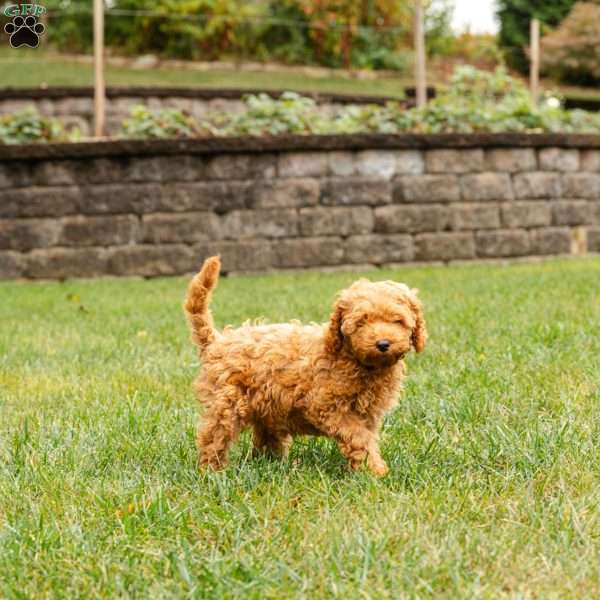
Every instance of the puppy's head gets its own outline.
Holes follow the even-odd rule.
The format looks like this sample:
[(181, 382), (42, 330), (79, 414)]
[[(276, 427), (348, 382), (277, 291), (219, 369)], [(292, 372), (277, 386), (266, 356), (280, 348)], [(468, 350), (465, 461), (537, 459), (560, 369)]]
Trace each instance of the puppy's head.
[(334, 307), (327, 335), (327, 343), (331, 352), (339, 352), (344, 348), (348, 350), (360, 364), (371, 367), (383, 367), (390, 366), (400, 360), (413, 348), (419, 353), (424, 349), (427, 335), (420, 302), (417, 297), (418, 290), (410, 288), (404, 284), (391, 281), (373, 282), (362, 279), (340, 293)]

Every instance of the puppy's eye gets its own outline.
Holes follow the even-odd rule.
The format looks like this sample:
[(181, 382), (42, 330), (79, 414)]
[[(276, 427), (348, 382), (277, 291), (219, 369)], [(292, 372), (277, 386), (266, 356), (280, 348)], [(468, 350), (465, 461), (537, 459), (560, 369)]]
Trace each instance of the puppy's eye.
[(405, 321), (402, 319), (398, 319), (394, 321), (395, 323), (400, 325), (403, 326), (405, 325)]

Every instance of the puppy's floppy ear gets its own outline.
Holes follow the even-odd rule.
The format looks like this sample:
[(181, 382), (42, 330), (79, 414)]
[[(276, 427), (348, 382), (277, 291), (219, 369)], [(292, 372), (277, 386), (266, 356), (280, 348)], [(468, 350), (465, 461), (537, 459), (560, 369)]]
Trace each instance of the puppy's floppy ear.
[(417, 353), (422, 352), (425, 346), (427, 338), (427, 331), (422, 309), (421, 303), (417, 296), (418, 289), (414, 288), (409, 296), (409, 303), (416, 320), (414, 328), (411, 337), (411, 342)]
[(346, 309), (346, 305), (339, 297), (334, 304), (327, 332), (325, 338), (325, 343), (329, 353), (337, 353), (342, 349), (343, 343), (343, 335), (342, 330), (343, 320), (343, 316)]

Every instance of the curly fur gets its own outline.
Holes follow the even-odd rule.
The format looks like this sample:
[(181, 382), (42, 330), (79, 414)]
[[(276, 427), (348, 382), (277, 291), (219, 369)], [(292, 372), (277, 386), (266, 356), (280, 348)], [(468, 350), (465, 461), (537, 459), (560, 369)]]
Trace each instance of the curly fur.
[[(205, 409), (197, 440), (201, 465), (218, 469), (226, 465), (228, 449), (243, 428), (252, 426), (255, 451), (278, 455), (286, 455), (294, 435), (325, 435), (333, 438), (353, 469), (358, 469), (366, 461), (368, 468), (377, 476), (384, 476), (389, 469), (379, 453), (378, 432), (383, 415), (395, 405), (404, 373), (404, 357), (412, 348), (421, 353), (426, 343), (426, 328), (416, 290), (392, 281), (374, 282), (360, 279), (339, 294), (329, 322), (323, 325), (303, 325), (297, 322), (268, 325), (245, 324), (238, 328), (226, 327), (221, 333), (215, 330), (209, 307), (211, 293), (217, 283), (220, 266), (219, 257), (210, 257), (190, 283), (184, 308), (190, 325), (193, 340), (200, 352), (203, 368), (195, 383), (196, 392)], [(384, 353), (375, 345), (384, 339), (390, 344)]]

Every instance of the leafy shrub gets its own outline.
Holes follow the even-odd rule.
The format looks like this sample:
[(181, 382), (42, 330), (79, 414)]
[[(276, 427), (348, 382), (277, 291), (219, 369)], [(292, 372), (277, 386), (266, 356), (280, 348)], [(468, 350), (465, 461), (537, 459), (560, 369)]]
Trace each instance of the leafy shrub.
[[(105, 18), (105, 42), (114, 51), (134, 55), (150, 53), (168, 57), (199, 60), (238, 58), (256, 60), (277, 60), (291, 63), (316, 64), (334, 67), (386, 68), (406, 69), (412, 57), (412, 0), (239, 0), (110, 0)], [(90, 0), (48, 0), (44, 3), (52, 14), (48, 29), (48, 39), (57, 48), (72, 52), (90, 52), (93, 39)], [(442, 51), (450, 39), (451, 0), (433, 0), (426, 3), (425, 22), (428, 49), (434, 53)]]
[(318, 133), (327, 128), (325, 120), (319, 114), (314, 100), (300, 95), (294, 92), (285, 92), (277, 100), (266, 94), (250, 95), (245, 98), (247, 109), (244, 113), (231, 117), (222, 127), (222, 131), (227, 135), (268, 135)]
[(467, 31), (454, 37), (447, 51), (447, 55), (470, 62), (495, 65), (501, 64), (503, 61), (502, 55), (498, 45), (497, 36), (485, 33), (478, 34)]
[(51, 16), (46, 15), (48, 19), (48, 24), (45, 35), (46, 41), (58, 49), (65, 52), (91, 52), (93, 47), (93, 21), (91, 17), (91, 3), (87, 0), (45, 0), (42, 4)]
[(527, 73), (529, 62), (525, 51), (529, 43), (530, 20), (537, 17), (543, 25), (554, 27), (558, 25), (571, 9), (576, 0), (497, 0), (497, 12), (500, 22), (499, 43), (504, 50), (507, 64), (523, 73)]
[(371, 132), (381, 133), (516, 132), (600, 132), (600, 114), (578, 110), (566, 111), (560, 108), (560, 103), (555, 97), (538, 108), (532, 105), (528, 90), (520, 80), (511, 77), (501, 67), (494, 72), (481, 71), (472, 67), (464, 66), (456, 69), (447, 90), (421, 109), (407, 109), (398, 102), (390, 102), (385, 105), (356, 105), (346, 107), (334, 115), (327, 116), (319, 112), (314, 100), (289, 91), (276, 100), (266, 94), (250, 95), (245, 98), (247, 110), (238, 115), (216, 114), (200, 125), (179, 111), (168, 111), (169, 117), (178, 123), (185, 122), (187, 126), (178, 128), (175, 134), (165, 119), (150, 115), (144, 107), (135, 108), (138, 117), (136, 127), (126, 124), (122, 135), (140, 137), (159, 137), (213, 135), (217, 136), (232, 135), (337, 134)]
[(150, 113), (143, 105), (134, 109), (135, 118), (125, 123), (123, 136), (146, 137), (173, 137), (207, 135), (221, 136), (226, 135), (345, 134), (369, 132), (394, 134), (406, 132), (417, 133), (532, 132), (565, 132), (600, 133), (600, 114), (578, 110), (568, 111), (561, 109), (559, 99), (553, 98), (537, 107), (533, 107), (528, 90), (520, 80), (511, 77), (500, 67), (494, 72), (482, 71), (466, 65), (456, 69), (447, 90), (422, 108), (407, 109), (398, 102), (390, 102), (385, 105), (356, 105), (346, 107), (336, 114), (327, 116), (319, 112), (314, 100), (289, 91), (276, 100), (266, 94), (250, 95), (245, 98), (247, 110), (238, 115), (213, 114), (206, 123), (199, 124), (180, 111), (164, 111), (160, 114)]
[(576, 4), (568, 15), (556, 30), (543, 38), (542, 43), (542, 67), (551, 75), (557, 79), (571, 83), (584, 84), (593, 84), (600, 81), (600, 31), (598, 27), (600, 20), (600, 4), (582, 2)]
[(153, 139), (162, 138), (201, 137), (217, 133), (207, 124), (199, 124), (188, 114), (175, 109), (167, 109), (152, 111), (142, 105), (136, 105), (130, 111), (131, 116), (123, 122), (121, 136), (131, 138)]
[(455, 132), (524, 132), (537, 133), (546, 131), (553, 132), (591, 132), (600, 131), (600, 115), (578, 111), (565, 111), (560, 108), (560, 103), (544, 102), (538, 108), (532, 104), (528, 90), (521, 80), (509, 76), (504, 68), (497, 68), (495, 72), (481, 71), (467, 65), (456, 69), (447, 90), (423, 108), (409, 111), (411, 116), (403, 115), (399, 121), (402, 130), (430, 133)]
[(24, 144), (40, 142), (64, 141), (66, 138), (61, 125), (58, 121), (42, 117), (32, 108), (15, 113), (0, 116), (0, 143), (7, 144)]

